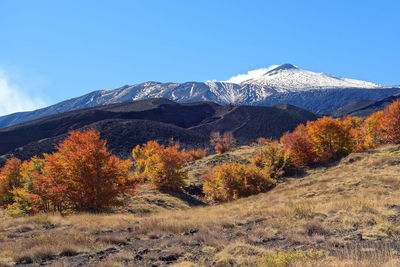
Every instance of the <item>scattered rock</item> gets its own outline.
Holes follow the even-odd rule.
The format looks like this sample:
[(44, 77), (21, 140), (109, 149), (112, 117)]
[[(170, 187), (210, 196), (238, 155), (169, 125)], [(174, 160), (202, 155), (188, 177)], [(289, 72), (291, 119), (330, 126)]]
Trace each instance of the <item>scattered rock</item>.
[(188, 235), (193, 235), (193, 234), (198, 232), (200, 230), (198, 229), (190, 229), (189, 231), (184, 233), (183, 235), (187, 236)]
[(26, 257), (21, 257), (17, 262), (17, 264), (28, 264), (33, 263), (33, 260), (28, 256), (24, 256)]
[(113, 247), (109, 248), (108, 248), (104, 251), (108, 253), (113, 253), (117, 251), (117, 249)]
[(139, 256), (140, 255), (147, 254), (149, 251), (149, 249), (145, 248), (147, 249), (145, 249), (138, 251)]
[(161, 261), (170, 262), (178, 260), (179, 256), (175, 254), (171, 254), (171, 255), (160, 256), (159, 258)]
[(69, 257), (78, 255), (79, 253), (75, 251), (71, 250), (66, 250), (62, 252), (61, 252), (59, 256), (63, 257), (64, 256)]

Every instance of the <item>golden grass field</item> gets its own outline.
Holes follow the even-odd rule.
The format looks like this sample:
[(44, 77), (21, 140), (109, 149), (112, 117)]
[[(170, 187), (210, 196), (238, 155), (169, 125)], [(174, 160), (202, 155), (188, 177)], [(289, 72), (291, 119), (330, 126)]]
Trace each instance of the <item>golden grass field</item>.
[[(372, 150), (351, 154), (334, 164), (306, 170), (284, 178), (269, 192), (223, 204), (209, 206), (201, 205), (196, 197), (160, 193), (146, 186), (140, 189), (139, 194), (130, 198), (126, 206), (110, 214), (75, 214), (64, 217), (56, 214), (42, 214), (34, 216), (17, 218), (0, 217), (0, 266), (18, 265), (35, 266), (40, 264), (52, 266), (227, 266), (400, 266), (400, 147), (391, 145)], [(245, 146), (223, 155), (211, 155), (188, 166), (190, 184), (199, 185), (201, 173), (218, 163), (233, 161), (246, 162), (260, 148), (256, 146)]]

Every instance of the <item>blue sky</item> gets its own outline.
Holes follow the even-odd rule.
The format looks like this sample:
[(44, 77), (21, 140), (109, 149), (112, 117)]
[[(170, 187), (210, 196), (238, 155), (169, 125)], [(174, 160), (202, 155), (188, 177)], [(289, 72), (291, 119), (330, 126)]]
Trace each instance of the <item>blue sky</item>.
[(400, 19), (398, 15), (400, 8), (400, 1), (355, 1), (314, 1), (308, 0), (296, 1), (217, 0), (209, 1), (179, 0), (139, 1), (105, 1), (97, 0), (73, 1), (15, 0), (17, 1), (0, 1), (0, 115), (16, 111), (30, 109), (51, 104), (99, 89), (109, 89), (150, 80), (182, 82), (187, 81), (225, 80), (235, 75), (276, 64), (291, 63), (304, 69), (374, 82), (386, 85), (400, 84)]

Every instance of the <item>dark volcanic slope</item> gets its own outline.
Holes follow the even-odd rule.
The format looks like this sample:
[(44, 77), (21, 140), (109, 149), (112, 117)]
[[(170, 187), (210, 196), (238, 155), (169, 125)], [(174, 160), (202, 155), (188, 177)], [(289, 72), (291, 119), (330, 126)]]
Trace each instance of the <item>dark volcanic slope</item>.
[(357, 100), (352, 102), (345, 106), (327, 114), (337, 117), (341, 117), (347, 115), (355, 116), (360, 117), (366, 117), (377, 111), (382, 110), (388, 105), (394, 101), (400, 99), (400, 94), (396, 94), (385, 98), (379, 101), (361, 100)]
[(250, 143), (259, 137), (279, 137), (285, 132), (293, 129), (300, 123), (316, 119), (316, 115), (304, 110), (288, 105), (281, 105), (274, 107), (240, 106), (223, 106), (210, 102), (202, 102), (186, 104), (180, 104), (164, 99), (150, 99), (133, 102), (117, 104), (79, 110), (58, 114), (6, 128), (0, 130), (0, 156), (3, 160), (11, 156), (15, 156), (22, 159), (27, 159), (33, 155), (52, 152), (55, 144), (64, 139), (70, 130), (89, 129), (95, 129), (100, 131), (102, 138), (108, 139), (108, 148), (121, 157), (128, 157), (132, 148), (149, 140), (157, 140), (162, 143), (168, 143), (171, 137), (185, 147), (193, 147), (204, 146), (208, 144), (209, 136), (212, 131), (232, 131), (240, 144)]

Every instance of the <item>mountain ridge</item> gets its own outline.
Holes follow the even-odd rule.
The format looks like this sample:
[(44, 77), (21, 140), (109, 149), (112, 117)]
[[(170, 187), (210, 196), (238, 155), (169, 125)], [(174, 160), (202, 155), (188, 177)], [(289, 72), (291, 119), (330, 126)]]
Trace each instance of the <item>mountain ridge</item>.
[(365, 118), (377, 111), (385, 109), (389, 105), (394, 101), (400, 100), (400, 94), (395, 94), (385, 98), (378, 101), (362, 100), (354, 101), (343, 107), (334, 111), (328, 112), (327, 111), (326, 115), (337, 117), (342, 117), (347, 115)]
[(125, 85), (117, 89), (101, 90), (94, 91), (85, 95), (63, 101), (48, 107), (28, 112), (16, 113), (0, 117), (0, 128), (55, 114), (79, 109), (151, 98), (165, 98), (182, 103), (209, 101), (225, 105), (229, 104), (238, 105), (271, 106), (278, 104), (289, 104), (303, 108), (315, 113), (320, 113), (337, 109), (355, 100), (364, 99), (376, 101), (400, 92), (400, 86), (383, 86), (374, 83), (338, 77), (322, 73), (311, 72), (290, 64), (284, 64), (260, 71), (256, 71), (257, 75), (253, 74), (241, 75), (237, 83), (226, 81), (174, 83), (170, 82), (164, 83), (151, 81), (132, 85)]
[(124, 158), (129, 158), (133, 147), (151, 140), (156, 140), (163, 144), (168, 144), (172, 138), (186, 148), (205, 147), (209, 145), (210, 133), (215, 131), (226, 132), (232, 132), (239, 145), (254, 142), (259, 137), (265, 137), (278, 138), (287, 131), (293, 130), (298, 124), (317, 119), (316, 115), (300, 108), (289, 106), (280, 106), (276, 107), (219, 105), (211, 102), (178, 103), (165, 99), (148, 99), (131, 102), (114, 104), (71, 111), (46, 117), (0, 129), (0, 163), (13, 156), (25, 160), (33, 156), (54, 151), (55, 145), (66, 137), (69, 131), (94, 129), (99, 131), (102, 137), (108, 141), (108, 148), (115, 154)]

